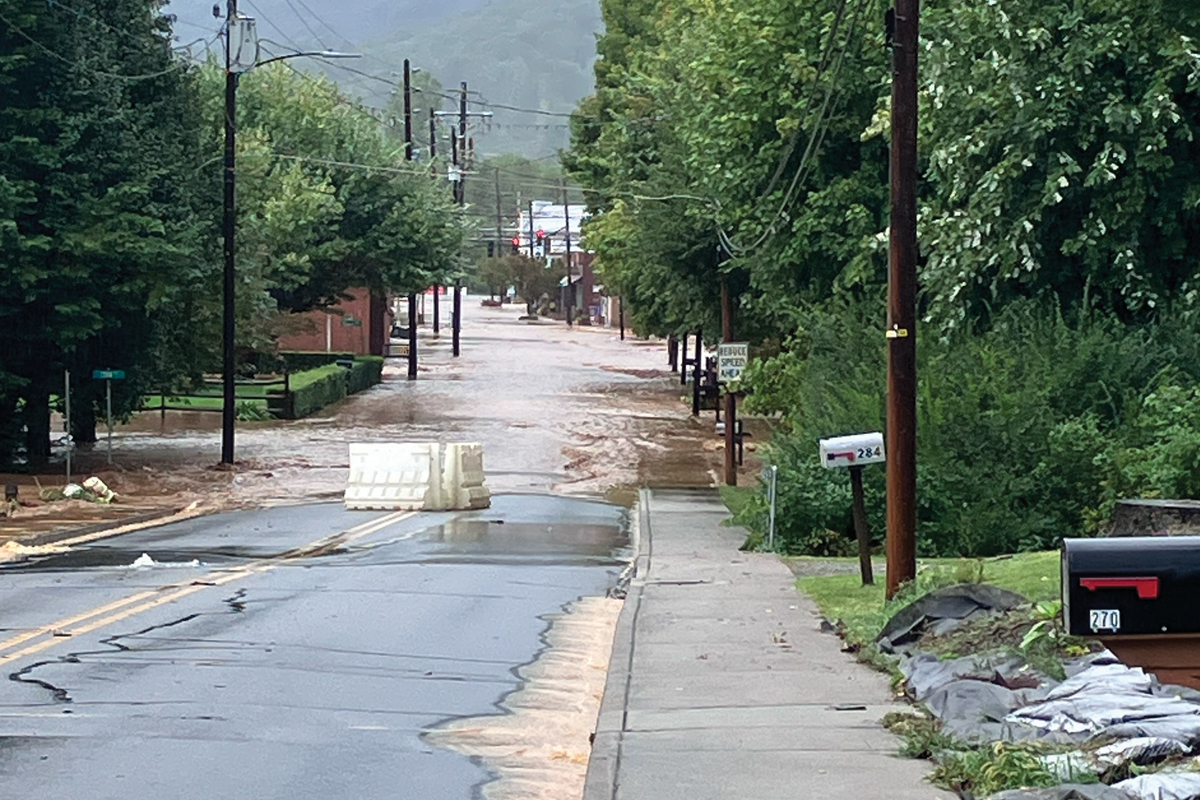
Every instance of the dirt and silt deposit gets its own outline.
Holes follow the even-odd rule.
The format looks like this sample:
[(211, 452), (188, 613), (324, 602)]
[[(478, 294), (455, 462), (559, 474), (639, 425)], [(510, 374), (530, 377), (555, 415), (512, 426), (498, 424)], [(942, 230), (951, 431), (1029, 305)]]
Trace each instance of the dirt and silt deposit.
[[(489, 484), (492, 492), (541, 492), (602, 495), (617, 486), (711, 486), (722, 463), (711, 412), (694, 419), (682, 399), (688, 392), (668, 371), (665, 346), (659, 341), (620, 340), (614, 330), (518, 321), (520, 308), (483, 308), (469, 301), (465, 306), (461, 358), (451, 358), (449, 330), (436, 340), (423, 328), (419, 380), (407, 381), (405, 361), (389, 359), (382, 384), (301, 421), (237, 423), (236, 470), (217, 469), (220, 452), (220, 414), (195, 412), (144, 412), (116, 430), (113, 467), (106, 466), (104, 441), (76, 456), (76, 474), (99, 475), (129, 503), (182, 506), (194, 501), (220, 508), (333, 498), (343, 490), (348, 469), (347, 443), (357, 441), (482, 441)], [(43, 485), (62, 482), (61, 473), (39, 477)]]
[[(481, 441), (491, 492), (551, 492), (631, 500), (635, 486), (707, 486), (715, 484), (723, 459), (711, 412), (692, 419), (678, 377), (668, 372), (664, 343), (620, 339), (615, 331), (519, 321), (520, 309), (480, 307), (477, 301), (466, 303), (461, 358), (451, 358), (449, 330), (435, 340), (427, 327), (422, 333), (419, 380), (407, 381), (405, 361), (388, 360), (383, 384), (300, 422), (238, 422), (236, 468), (219, 469), (220, 413), (145, 412), (116, 430), (113, 467), (106, 467), (104, 442), (76, 456), (76, 475), (98, 475), (122, 497), (119, 507), (188, 509), (187, 514), (229, 508), (335, 499), (342, 493), (348, 473), (348, 443), (359, 441)], [(583, 598), (549, 622), (545, 650), (537, 662), (522, 670), (523, 689), (506, 699), (495, 716), (460, 721), (429, 735), (434, 742), (482, 758), (500, 778), (484, 789), (489, 797), (579, 798), (587, 765), (588, 741), (602, 694), (619, 599)], [(9, 522), (11, 532), (48, 513), (25, 510)], [(23, 497), (36, 494), (31, 477), (21, 477)], [(43, 486), (63, 483), (61, 474), (38, 476)], [(103, 509), (81, 508), (69, 513), (104, 517)]]

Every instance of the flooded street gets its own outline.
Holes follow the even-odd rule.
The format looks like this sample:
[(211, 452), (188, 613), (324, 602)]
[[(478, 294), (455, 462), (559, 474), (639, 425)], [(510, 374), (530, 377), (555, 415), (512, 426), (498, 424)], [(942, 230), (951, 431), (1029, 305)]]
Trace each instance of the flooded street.
[(463, 514), (349, 512), (336, 502), (229, 512), (132, 533), (0, 567), (0, 664), (9, 680), (0, 682), (0, 796), (38, 800), (64, 797), (195, 800), (378, 798), (473, 800), (480, 797), (578, 798), (620, 601), (606, 597), (629, 557), (629, 511), (609, 503), (541, 495), (500, 495), (488, 510)]
[(382, 384), (301, 421), (238, 423), (236, 471), (215, 470), (220, 450), (220, 414), (146, 411), (116, 431), (113, 469), (104, 466), (103, 443), (80, 455), (80, 471), (101, 475), (115, 491), (138, 503), (165, 497), (176, 503), (197, 499), (229, 507), (333, 497), (343, 491), (348, 469), (347, 443), (355, 441), (473, 441), (483, 443), (488, 482), (493, 492), (548, 492), (599, 495), (637, 485), (710, 486), (721, 459), (710, 413), (694, 421), (681, 398), (688, 392), (667, 370), (664, 344), (620, 339), (614, 330), (519, 321), (520, 308), (483, 308), (476, 297), (465, 298), (461, 358), (452, 359), (449, 327), (436, 339), (428, 326), (421, 329), (419, 380), (406, 380), (406, 361), (388, 359)]
[[(76, 458), (75, 475), (98, 475), (121, 496), (113, 507), (66, 500), (15, 516), (4, 531), (49, 532), (56, 520), (135, 519), (156, 509), (178, 512), (161, 525), (87, 533), (59, 544), (0, 550), (0, 665), (11, 680), (0, 684), (0, 794), (27, 797), (413, 798), (579, 800), (631, 555), (631, 505), (638, 486), (711, 486), (722, 458), (711, 412), (694, 420), (661, 344), (619, 339), (615, 331), (519, 320), (521, 308), (483, 309), (475, 298), (465, 303), (462, 358), (452, 359), (449, 329), (438, 340), (423, 329), (419, 380), (409, 382), (404, 360), (388, 360), (383, 383), (304, 420), (238, 423), (236, 468), (219, 469), (220, 413), (144, 412), (116, 431), (113, 468), (105, 466), (104, 443)], [(480, 442), (493, 506), (467, 513), (348, 512), (339, 501), (347, 481), (349, 442)], [(22, 481), (61, 485), (61, 471)]]

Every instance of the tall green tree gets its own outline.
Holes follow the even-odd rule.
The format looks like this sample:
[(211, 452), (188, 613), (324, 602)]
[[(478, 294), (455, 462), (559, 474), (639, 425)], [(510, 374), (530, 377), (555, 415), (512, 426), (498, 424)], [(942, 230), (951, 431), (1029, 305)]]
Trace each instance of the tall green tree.
[(947, 325), (962, 325), (1017, 297), (1051, 293), (1067, 306), (1087, 303), (1129, 319), (1144, 318), (1175, 297), (1194, 296), (1200, 248), (1200, 52), (1194, 37), (1196, 22), (1175, 2), (1124, 3), (1117, 0), (1007, 0), (991, 4), (951, 4), (932, 8), (926, 16), (926, 37), (937, 44), (924, 52), (923, 131), (929, 188), (921, 215), (923, 248), (930, 257), (922, 277), (934, 317)]
[[(6, 345), (0, 349), (0, 388), (6, 389), (0, 414), (9, 426), (7, 441), (12, 446), (19, 426), (24, 428), (24, 448), (31, 463), (44, 462), (50, 451), (50, 395), (61, 393), (63, 369), (70, 369), (77, 378), (76, 406), (85, 420), (98, 387), (89, 381), (92, 367), (146, 365), (155, 346), (156, 312), (182, 280), (202, 280), (205, 250), (189, 194), (202, 150), (193, 115), (195, 91), (190, 71), (170, 51), (170, 28), (155, 4), (139, 0), (72, 0), (70, 6), (26, 0), (0, 1), (0, 228), (4, 241), (0, 279), (0, 320)], [(125, 385), (127, 399), (138, 387)], [(88, 439), (88, 425), (79, 432)]]

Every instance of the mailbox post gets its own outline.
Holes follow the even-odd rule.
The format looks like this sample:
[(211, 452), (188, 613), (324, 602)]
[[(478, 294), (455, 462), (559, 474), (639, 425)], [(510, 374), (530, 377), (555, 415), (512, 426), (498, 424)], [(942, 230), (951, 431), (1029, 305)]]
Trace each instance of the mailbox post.
[(830, 469), (849, 468), (852, 491), (852, 511), (860, 563), (860, 571), (863, 585), (872, 585), (874, 581), (870, 549), (870, 537), (865, 506), (865, 496), (862, 479), (863, 467), (869, 464), (886, 462), (883, 433), (870, 433), (824, 439), (820, 441), (820, 458), (823, 466)]

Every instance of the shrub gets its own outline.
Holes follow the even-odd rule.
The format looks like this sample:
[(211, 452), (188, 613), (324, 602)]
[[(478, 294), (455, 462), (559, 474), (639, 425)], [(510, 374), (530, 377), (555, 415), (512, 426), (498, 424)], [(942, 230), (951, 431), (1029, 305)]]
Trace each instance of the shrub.
[(348, 371), (347, 380), (347, 394), (354, 394), (365, 390), (381, 382), (384, 358), (376, 356), (358, 356)]
[[(1200, 497), (1200, 332), (1188, 317), (1142, 326), (1126, 326), (1113, 319), (1065, 320), (1053, 306), (1030, 302), (1009, 306), (987, 330), (957, 333), (945, 338), (923, 333), (919, 348), (918, 493), (919, 551), (925, 556), (983, 556), (1055, 546), (1062, 537), (1095, 532), (1118, 499), (1129, 495)], [(787, 351), (751, 367), (743, 381), (753, 389), (747, 411), (780, 412), (786, 425), (764, 452), (779, 468), (777, 535), (788, 552), (834, 554), (851, 550), (853, 536), (847, 475), (817, 464), (817, 439), (827, 436), (884, 429), (885, 363), (882, 330), (862, 323), (873, 318), (862, 302), (831, 306), (805, 315)], [(871, 526), (876, 538), (883, 533), (884, 467), (872, 467), (864, 472)]]
[(302, 418), (318, 411), (346, 397), (347, 381), (345, 368), (335, 365), (329, 365), (295, 374), (290, 377), (291, 398), (290, 407), (285, 414), (286, 418), (297, 419)]
[(342, 352), (304, 351), (280, 351), (277, 358), (282, 361), (284, 367), (288, 372), (297, 373), (333, 364), (340, 360), (350, 360), (355, 358), (354, 353)]

